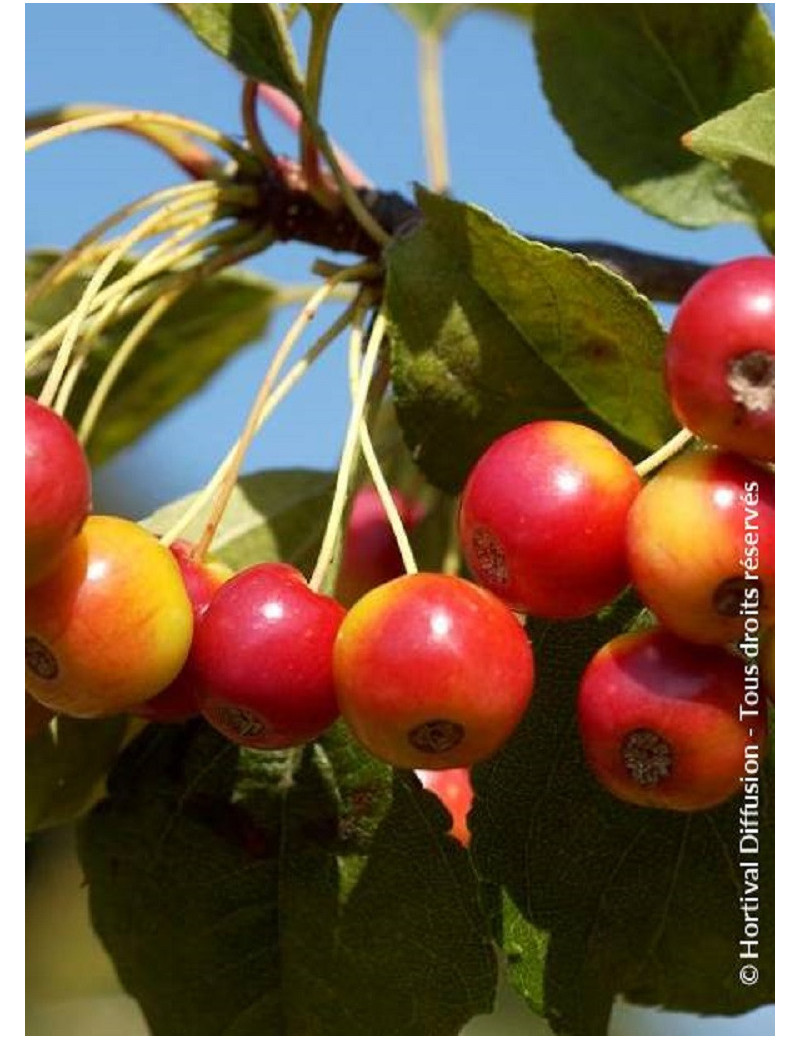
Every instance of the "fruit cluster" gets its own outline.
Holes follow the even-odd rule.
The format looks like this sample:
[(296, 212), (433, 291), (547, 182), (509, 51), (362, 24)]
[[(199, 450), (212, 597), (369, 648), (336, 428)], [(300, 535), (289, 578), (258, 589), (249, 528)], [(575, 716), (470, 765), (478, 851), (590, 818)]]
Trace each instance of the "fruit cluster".
[[(366, 749), (395, 766), (418, 770), (426, 785), (457, 792), (456, 834), (466, 842), (465, 806), (472, 795), (463, 769), (493, 754), (511, 736), (527, 706), (534, 687), (535, 657), (517, 613), (552, 619), (583, 618), (610, 604), (631, 582), (660, 627), (616, 638), (597, 654), (585, 672), (578, 697), (578, 719), (588, 764), (609, 791), (636, 804), (691, 810), (717, 804), (738, 789), (746, 748), (763, 740), (763, 710), (745, 696), (760, 629), (774, 622), (774, 477), (765, 462), (774, 459), (774, 265), (760, 258), (725, 265), (698, 282), (679, 308), (666, 348), (667, 383), (678, 419), (710, 445), (669, 461), (645, 486), (638, 470), (603, 434), (572, 422), (540, 420), (510, 432), (491, 445), (470, 473), (460, 501), (458, 534), (463, 554), (477, 584), (449, 574), (407, 574), (374, 491), (355, 496), (335, 599), (314, 590), (296, 568), (280, 563), (258, 563), (234, 575), (220, 564), (197, 558), (193, 546), (178, 541), (168, 549), (134, 522), (90, 514), (90, 478), (85, 456), (70, 427), (56, 413), (26, 398), (26, 687), (38, 707), (83, 718), (130, 712), (158, 721), (181, 721), (199, 712), (233, 742), (260, 749), (290, 748), (316, 738), (341, 714)], [(420, 508), (394, 492), (395, 505), (406, 528), (420, 521)]]
[(774, 647), (774, 477), (768, 463), (774, 462), (774, 260), (758, 257), (723, 264), (698, 281), (679, 306), (666, 346), (666, 381), (676, 418), (707, 445), (670, 460), (644, 487), (635, 467), (600, 433), (569, 422), (537, 422), (514, 430), (492, 444), (470, 473), (461, 500), (459, 527), (464, 554), (477, 580), (518, 611), (549, 619), (580, 618), (606, 605), (631, 582), (660, 627), (614, 639), (595, 656), (583, 676), (578, 699), (578, 721), (587, 762), (600, 781), (617, 796), (637, 804), (691, 811), (727, 800), (740, 786), (746, 755), (764, 742), (764, 714), (758, 694), (760, 631), (766, 647)]

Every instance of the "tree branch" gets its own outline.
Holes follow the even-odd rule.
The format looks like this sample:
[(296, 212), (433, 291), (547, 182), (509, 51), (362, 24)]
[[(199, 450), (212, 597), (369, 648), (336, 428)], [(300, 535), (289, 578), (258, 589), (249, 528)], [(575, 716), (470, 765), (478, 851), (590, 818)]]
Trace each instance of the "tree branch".
[[(379, 258), (381, 250), (344, 207), (334, 211), (323, 208), (310, 196), (295, 165), (279, 159), (280, 172), (266, 174), (261, 183), (261, 203), (258, 216), (271, 226), (278, 240), (298, 241), (338, 252), (345, 252), (368, 258)], [(565, 241), (528, 235), (532, 240), (581, 254), (606, 266), (629, 281), (646, 296), (662, 302), (679, 302), (694, 282), (710, 269), (708, 265), (600, 241)], [(398, 193), (358, 187), (357, 193), (372, 216), (389, 235), (396, 237), (412, 231), (423, 219), (419, 210), (411, 201)]]

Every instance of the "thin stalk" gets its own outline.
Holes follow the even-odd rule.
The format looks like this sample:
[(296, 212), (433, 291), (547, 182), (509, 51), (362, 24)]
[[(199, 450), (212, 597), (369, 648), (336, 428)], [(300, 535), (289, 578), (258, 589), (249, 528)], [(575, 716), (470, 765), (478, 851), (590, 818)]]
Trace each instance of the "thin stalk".
[(345, 510), (351, 473), (358, 455), (360, 424), (363, 416), (373, 372), (386, 327), (386, 318), (382, 309), (376, 317), (367, 345), (353, 402), (335, 487), (332, 505), (319, 554), (309, 585), (315, 591), (320, 591), (333, 558)]
[(292, 83), (293, 91), (298, 101), (302, 102), (300, 106), (309, 131), (318, 148), (326, 160), (339, 189), (343, 200), (353, 217), (368, 235), (381, 246), (387, 245), (391, 239), (366, 208), (345, 175), (335, 151), (319, 121), (307, 102), (306, 87), (299, 69), (296, 52), (280, 5), (272, 3), (262, 5), (264, 12), (269, 18), (275, 35), (275, 39)]
[(668, 461), (683, 450), (693, 438), (694, 434), (686, 429), (681, 429), (678, 433), (655, 452), (635, 466), (635, 471), (640, 477), (644, 477)]
[(334, 278), (325, 283), (309, 300), (302, 309), (276, 350), (254, 401), (225, 476), (214, 501), (203, 533), (192, 551), (193, 558), (199, 560), (204, 558), (210, 547), (235, 485), (246, 453), (259, 427), (259, 417), (273, 389), (279, 373), (290, 353), (306, 327), (314, 318), (319, 308), (330, 295), (338, 280)]
[(422, 122), (429, 182), (433, 191), (439, 193), (446, 191), (449, 185), (449, 169), (442, 90), (442, 80), (441, 59), (442, 51), (440, 34), (432, 32), (424, 32), (419, 35), (419, 82)]
[[(191, 285), (215, 273), (220, 269), (247, 258), (263, 250), (275, 240), (271, 229), (266, 228), (244, 239), (242, 243), (229, 251), (223, 251), (199, 263), (165, 276), (152, 283), (132, 292), (118, 305), (117, 316), (121, 318), (143, 309), (153, 300), (173, 289)], [(53, 335), (57, 339), (62, 335), (64, 326), (70, 320), (68, 316), (36, 340), (26, 353), (26, 369), (35, 364), (46, 353), (53, 348)], [(96, 308), (108, 302), (112, 285), (109, 290), (99, 293), (95, 301)]]
[[(372, 480), (393, 532), (403, 563), (406, 573), (415, 574), (419, 570), (406, 531), (390, 489), (384, 475), (372, 441), (367, 423), (362, 416), (359, 426), (359, 439), (362, 453)], [(361, 356), (363, 351), (364, 323), (365, 314), (363, 307), (354, 322), (350, 340), (349, 356), (349, 368), (351, 395), (354, 402), (359, 385)]]
[(146, 110), (118, 109), (86, 116), (43, 130), (26, 139), (25, 152), (31, 152), (45, 145), (78, 133), (110, 127), (150, 123), (180, 129), (194, 136), (208, 141), (247, 167), (253, 166), (253, 157), (249, 152), (231, 138), (206, 124), (170, 113)]
[[(176, 210), (186, 208), (187, 202), (184, 198), (167, 203), (140, 223), (125, 236), (120, 244), (98, 267), (90, 279), (71, 317), (55, 360), (43, 387), (39, 399), (42, 404), (49, 406), (53, 400), (70, 359), (71, 354), (80, 334), (82, 324), (88, 315), (93, 301), (116, 266), (131, 247), (151, 233), (151, 229), (167, 215), (172, 215)], [(124, 291), (116, 283), (117, 291)]]
[[(97, 289), (85, 305), (84, 318), (104, 307), (115, 299), (127, 296), (133, 287), (174, 265), (174, 260), (169, 254), (165, 255), (161, 243), (127, 273), (114, 281), (107, 287)], [(166, 225), (174, 226), (178, 216), (171, 214), (169, 220), (157, 221), (157, 214), (152, 214), (153, 227), (144, 228), (145, 221), (127, 235), (117, 239), (113, 250), (108, 251), (93, 277), (97, 278), (101, 270), (108, 270), (109, 264), (115, 266), (129, 249), (132, 243), (131, 238), (144, 240), (157, 234), (162, 234)], [(39, 336), (26, 351), (26, 367), (54, 348), (66, 334), (81, 304)], [(182, 223), (191, 224), (194, 231), (209, 225), (219, 215), (217, 202), (202, 207), (201, 200), (184, 200), (186, 210), (191, 205), (197, 208), (193, 219), (191, 213), (182, 213)], [(182, 253), (192, 251), (188, 247)]]
[[(240, 242), (247, 236), (244, 229), (238, 226), (204, 236), (176, 249), (167, 249), (173, 239), (177, 239), (177, 235), (161, 243), (148, 253), (126, 277), (126, 281), (138, 276), (131, 284), (133, 286), (146, 281), (163, 268), (176, 269), (182, 262), (196, 254), (202, 254), (215, 247), (223, 247)], [(82, 344), (87, 348), (119, 313), (128, 296), (117, 294), (112, 297), (101, 311), (93, 315), (85, 324), (85, 330), (82, 335)], [(199, 226), (190, 226), (185, 229), (187, 234), (193, 234), (208, 224), (206, 223)], [(175, 291), (179, 294), (183, 292), (183, 288), (178, 287)]]
[[(315, 342), (298, 362), (293, 366), (268, 398), (259, 416), (258, 427), (259, 429), (309, 369), (314, 362), (324, 351), (352, 321), (356, 305), (355, 300), (351, 302), (329, 328)], [(212, 500), (221, 484), (238, 448), (241, 438), (239, 438), (227, 454), (203, 489), (195, 496), (187, 509), (171, 528), (161, 538), (162, 544), (168, 546), (183, 534), (196, 518), (202, 514)], [(332, 293), (328, 300), (335, 298)]]
[(59, 393), (54, 404), (53, 409), (56, 413), (63, 416), (68, 405), (69, 400), (78, 378), (87, 360), (87, 353), (82, 353), (74, 358), (62, 381)]
[(259, 93), (259, 85), (257, 81), (252, 79), (246, 79), (243, 86), (241, 100), (241, 114), (246, 137), (252, 153), (267, 170), (276, 170), (277, 163), (276, 158), (266, 141), (261, 131), (257, 111), (257, 105)]
[(27, 306), (39, 299), (45, 290), (65, 277), (65, 271), (81, 266), (85, 259), (85, 252), (88, 247), (93, 245), (110, 229), (143, 209), (158, 205), (177, 197), (184, 197), (196, 194), (198, 190), (202, 193), (217, 182), (211, 181), (199, 181), (189, 184), (182, 184), (152, 192), (121, 207), (95, 225), (87, 232), (68, 250), (26, 291), (25, 302)]
[[(312, 21), (306, 69), (305, 88), (308, 110), (315, 120), (319, 119), (322, 88), (325, 66), (331, 31), (341, 5), (324, 5), (315, 11), (312, 7), (309, 12)], [(332, 199), (331, 192), (322, 185), (320, 175), (319, 152), (313, 137), (308, 128), (307, 122), (303, 120), (300, 132), (300, 163), (307, 180), (311, 193), (323, 205), (330, 206)]]
[(174, 291), (161, 297), (152, 304), (124, 339), (115, 353), (94, 390), (86, 409), (78, 430), (78, 438), (83, 445), (87, 443), (103, 407), (113, 386), (130, 357), (164, 313), (181, 295), (180, 291)]

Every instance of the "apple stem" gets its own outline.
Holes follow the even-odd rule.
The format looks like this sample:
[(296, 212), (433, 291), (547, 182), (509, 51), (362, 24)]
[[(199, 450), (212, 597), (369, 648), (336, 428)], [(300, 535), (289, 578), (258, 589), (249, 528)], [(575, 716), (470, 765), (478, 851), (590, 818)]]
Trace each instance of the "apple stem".
[(90, 437), (103, 406), (122, 369), (139, 345), (170, 306), (176, 301), (184, 290), (175, 290), (165, 294), (151, 304), (124, 339), (116, 351), (97, 384), (83, 416), (78, 432), (80, 443), (85, 445)]
[(682, 429), (656, 451), (635, 466), (636, 473), (641, 477), (646, 476), (678, 454), (687, 446), (694, 437), (693, 433), (686, 429)]
[[(80, 334), (84, 322), (97, 302), (101, 290), (117, 265), (135, 244), (161, 230), (164, 220), (173, 217), (177, 213), (202, 204), (203, 225), (213, 220), (214, 208), (207, 203), (221, 191), (217, 185), (209, 185), (199, 192), (192, 192), (174, 199), (158, 209), (121, 238), (120, 242), (103, 260), (92, 275), (76, 307), (57, 327), (62, 327), (66, 323), (63, 339), (39, 397), (40, 403), (47, 406), (51, 405)], [(117, 280), (109, 288), (114, 291), (105, 297), (124, 295), (130, 283), (130, 275)], [(44, 335), (54, 338), (54, 326)]]
[(439, 193), (446, 191), (449, 184), (449, 167), (446, 138), (444, 109), (442, 93), (441, 49), (441, 38), (439, 32), (427, 31), (419, 34), (419, 84), (422, 122), (429, 179), (432, 191)]
[[(268, 398), (259, 416), (258, 427), (262, 425), (308, 370), (313, 363), (336, 338), (345, 329), (351, 324), (356, 306), (356, 302), (351, 300), (349, 304), (327, 330), (315, 342), (304, 355), (288, 372)], [(238, 447), (239, 440), (229, 451), (201, 492), (194, 496), (189, 506), (177, 521), (160, 539), (165, 546), (169, 546), (174, 540), (180, 537), (209, 504), (220, 485)]]
[[(368, 426), (362, 415), (359, 425), (359, 438), (361, 449), (371, 477), (393, 532), (403, 563), (406, 573), (414, 574), (419, 571), (406, 531), (390, 489), (383, 474), (371, 437)], [(355, 404), (360, 378), (360, 365), (363, 348), (364, 328), (364, 310), (362, 309), (354, 323), (350, 338), (349, 361), (349, 370), (351, 397)]]
[[(152, 192), (120, 207), (90, 229), (69, 249), (64, 252), (25, 293), (25, 305), (29, 306), (43, 295), (45, 291), (65, 280), (75, 269), (80, 267), (90, 256), (94, 255), (93, 248), (106, 232), (143, 209), (162, 204), (177, 196), (185, 195), (188, 188), (192, 189), (203, 188), (207, 189), (217, 183), (209, 180), (197, 182), (191, 185), (181, 184)], [(91, 253), (86, 251), (92, 249)]]
[[(86, 408), (77, 435), (83, 444), (87, 442), (108, 396), (127, 361), (166, 310), (201, 277), (205, 277), (260, 250), (264, 243), (264, 234), (254, 235), (242, 242), (242, 229), (238, 227), (209, 235), (192, 244), (195, 251), (203, 252), (213, 246), (224, 246), (185, 273), (192, 276), (161, 293), (121, 342), (97, 384)], [(63, 415), (92, 341), (119, 312), (121, 297), (114, 297), (83, 336), (81, 354), (76, 360), (62, 382), (54, 410)], [(168, 239), (146, 256), (153, 256), (168, 245)], [(174, 250), (172, 256), (178, 253), (184, 254), (187, 250)], [(147, 258), (143, 258), (138, 266), (144, 265)]]
[[(297, 133), (300, 127), (302, 119), (298, 105), (277, 88), (261, 83), (259, 87), (259, 96), (262, 102), (293, 132)], [(366, 175), (340, 145), (333, 141), (332, 146), (343, 172), (353, 187), (360, 188), (372, 188), (372, 183)]]
[(245, 169), (252, 169), (256, 161), (249, 151), (233, 139), (210, 126), (195, 120), (160, 111), (128, 109), (113, 109), (79, 117), (43, 130), (28, 137), (25, 143), (25, 152), (31, 152), (45, 145), (72, 135), (93, 130), (116, 127), (134, 127), (149, 124), (177, 129), (209, 142), (232, 157)]
[[(178, 229), (173, 235), (163, 240), (136, 262), (128, 273), (102, 288), (101, 283), (110, 271), (110, 266), (123, 258), (122, 254), (130, 244), (130, 235), (115, 241), (111, 247), (96, 245), (90, 248), (106, 256), (95, 272), (94, 290), (90, 295), (91, 281), (76, 308), (36, 339), (26, 352), (26, 371), (30, 369), (62, 342), (48, 378), (58, 384), (79, 336), (84, 350), (110, 321), (143, 307), (166, 292), (189, 283), (194, 271), (206, 274), (205, 262), (181, 269), (180, 263), (214, 246), (240, 243), (246, 237), (253, 241), (251, 229), (238, 224), (176, 248), (182, 240), (206, 228), (221, 214), (218, 201), (186, 200), (186, 208), (156, 221), (142, 237), (161, 234), (177, 225)], [(66, 340), (72, 327), (79, 331), (74, 342)], [(172, 273), (159, 281), (154, 276), (163, 272)], [(227, 201), (228, 190), (220, 193), (220, 198)], [(272, 240), (261, 235), (262, 246)], [(146, 282), (151, 282), (145, 289), (139, 290)]]
[(324, 582), (333, 559), (340, 536), (352, 472), (358, 455), (360, 427), (378, 354), (387, 325), (385, 313), (382, 308), (377, 315), (369, 337), (355, 390), (333, 497), (331, 509), (316, 564), (309, 582), (311, 589), (318, 592)]
[[(325, 282), (313, 295), (304, 306), (275, 352), (252, 406), (242, 433), (235, 446), (233, 454), (211, 508), (211, 512), (203, 532), (192, 552), (193, 559), (202, 560), (208, 551), (228, 503), (239, 474), (244, 457), (260, 425), (259, 418), (272, 391), (280, 371), (303, 331), (316, 315), (319, 308), (331, 294), (337, 284), (347, 275), (343, 272)], [(350, 276), (357, 271), (366, 276), (375, 273), (375, 264), (363, 263), (347, 270), (346, 274)]]
[(252, 79), (246, 79), (242, 90), (241, 105), (241, 113), (246, 136), (252, 152), (267, 170), (278, 171), (278, 165), (276, 157), (265, 140), (260, 127), (257, 111), (257, 105), (259, 90), (259, 85), (257, 81)]

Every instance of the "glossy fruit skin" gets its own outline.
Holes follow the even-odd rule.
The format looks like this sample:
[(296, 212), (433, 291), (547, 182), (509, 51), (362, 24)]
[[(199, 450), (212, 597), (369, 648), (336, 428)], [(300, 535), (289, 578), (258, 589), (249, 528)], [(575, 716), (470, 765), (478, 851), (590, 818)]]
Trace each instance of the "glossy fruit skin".
[[(402, 558), (391, 527), (377, 491), (372, 487), (362, 487), (355, 495), (344, 538), (341, 566), (335, 590), (336, 599), (346, 606), (351, 606), (369, 590), (405, 573)], [(410, 533), (424, 515), (422, 507), (405, 496), (398, 489), (392, 489), (392, 496), (405, 529)]]
[(568, 619), (589, 615), (612, 600), (629, 582), (625, 550), (625, 525), (628, 512), (642, 485), (633, 465), (604, 436), (587, 427), (563, 421), (540, 421), (515, 429), (493, 443), (471, 471), (462, 494), (459, 516), (459, 536), (467, 563), (476, 580), (516, 610), (540, 617)]
[(775, 262), (773, 257), (747, 257), (721, 265), (700, 278), (683, 299), (677, 311), (667, 341), (665, 353), (665, 378), (675, 414), (682, 424), (709, 443), (752, 458), (775, 460), (774, 362), (775, 354)]
[(470, 833), (468, 825), (468, 815), (472, 807), (474, 796), (469, 770), (464, 768), (445, 770), (416, 770), (416, 774), (425, 789), (436, 795), (451, 815), (452, 825), (449, 833), (466, 848), (470, 841)]
[(192, 636), (192, 611), (178, 565), (171, 553), (139, 525), (118, 517), (90, 515), (79, 536), (72, 541), (56, 571), (26, 594), (26, 688), (41, 702), (55, 711), (78, 717), (105, 716), (127, 711), (164, 689), (180, 671), (186, 659)]
[(189, 663), (198, 679), (198, 694), (202, 715), (233, 742), (254, 748), (273, 749), (297, 746), (316, 738), (335, 721), (339, 714), (333, 680), (332, 661), (333, 644), (346, 610), (333, 599), (311, 590), (300, 572), (287, 564), (262, 563), (243, 570), (221, 586), (198, 624)]
[(55, 412), (26, 395), (25, 401), (25, 552), (26, 588), (43, 579), (58, 563), (72, 539), (78, 534), (91, 507), (91, 475), (84, 452), (72, 428)]
[(774, 476), (770, 472), (736, 455), (709, 450), (686, 453), (668, 463), (646, 486), (630, 511), (627, 534), (628, 554), (632, 581), (641, 597), (662, 624), (684, 639), (701, 644), (739, 643), (748, 632), (756, 633), (759, 623), (770, 624), (774, 618)]
[[(217, 590), (234, 572), (225, 565), (217, 561), (197, 561), (192, 558), (192, 544), (179, 539), (170, 546), (170, 550), (177, 562), (192, 609), (195, 628)], [(163, 723), (180, 723), (200, 713), (197, 695), (197, 681), (188, 658), (179, 674), (166, 689), (134, 709), (134, 714), (152, 721)]]
[(720, 804), (741, 790), (746, 755), (758, 759), (766, 734), (763, 712), (740, 719), (746, 662), (718, 647), (701, 647), (684, 642), (662, 628), (615, 637), (595, 655), (582, 677), (577, 704), (578, 725), (587, 763), (599, 782), (618, 798), (639, 806), (686, 811), (704, 810)]
[(507, 607), (486, 590), (457, 577), (422, 573), (398, 578), (368, 593), (350, 610), (339, 632), (334, 649), (334, 671), (341, 712), (356, 737), (373, 755), (403, 769), (447, 769), (466, 766), (492, 755), (510, 736), (525, 710), (533, 690), (534, 658), (524, 630)]

